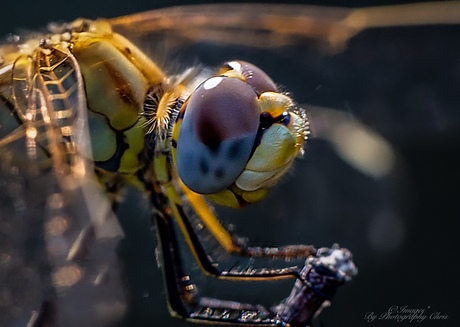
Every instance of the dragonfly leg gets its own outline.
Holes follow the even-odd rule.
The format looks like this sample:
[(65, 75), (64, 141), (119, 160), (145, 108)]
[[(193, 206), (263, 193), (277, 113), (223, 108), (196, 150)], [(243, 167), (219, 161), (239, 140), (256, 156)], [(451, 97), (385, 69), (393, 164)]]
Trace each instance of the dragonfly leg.
[(183, 270), (177, 241), (172, 219), (164, 210), (162, 214), (158, 214), (154, 215), (159, 243), (161, 248), (163, 265), (163, 272), (167, 293), (170, 312), (174, 316), (193, 321), (206, 321), (248, 324), (252, 324), (256, 323), (267, 326), (286, 326), (277, 314), (267, 309), (260, 305), (253, 305), (207, 298), (200, 298), (196, 289), (189, 276), (185, 274)]
[(245, 244), (239, 236), (230, 233), (227, 229), (225, 229), (202, 196), (191, 191), (184, 185), (181, 186), (190, 204), (200, 217), (202, 221), (227, 252), (234, 253), (244, 256), (251, 257), (266, 257), (276, 259), (281, 258), (288, 259), (305, 258), (316, 253), (315, 247), (311, 245), (291, 245), (275, 247), (250, 247)]
[(164, 278), (168, 295), (169, 308), (173, 315), (191, 321), (205, 321), (213, 323), (252, 324), (260, 326), (306, 326), (310, 324), (311, 320), (321, 309), (324, 303), (332, 298), (338, 286), (349, 280), (356, 272), (350, 253), (345, 249), (339, 249), (337, 245), (330, 249), (322, 248), (317, 251), (317, 255), (308, 258), (305, 265), (299, 274), (289, 297), (276, 306), (269, 309), (259, 304), (249, 304), (199, 296), (196, 286), (188, 275), (184, 272), (172, 217), (165, 197), (161, 193), (153, 195), (156, 201), (156, 206), (159, 211), (154, 217), (157, 232), (162, 254)]
[[(228, 270), (220, 270), (217, 264), (213, 261), (202, 242), (197, 234), (189, 217), (183, 208), (181, 199), (174, 188), (171, 184), (163, 184), (163, 187), (166, 191), (172, 213), (180, 228), (196, 260), (203, 271), (207, 274), (221, 279), (244, 280), (270, 280), (284, 278), (299, 278), (299, 268), (295, 266), (280, 268), (262, 268), (258, 269), (252, 268), (243, 270), (235, 268)], [(190, 204), (213, 236), (227, 252), (242, 256), (253, 258), (288, 259), (305, 259), (316, 254), (316, 249), (310, 245), (290, 245), (279, 247), (247, 247), (241, 242), (239, 237), (233, 235), (224, 228), (217, 218), (212, 212), (205, 201), (198, 195), (190, 192), (186, 194)]]
[[(166, 154), (157, 153), (154, 157), (156, 178), (147, 179), (151, 193), (151, 203), (155, 211), (153, 217), (155, 221), (163, 263), (163, 271), (168, 297), (169, 308), (173, 316), (177, 316), (187, 320), (200, 321), (266, 326), (307, 326), (312, 318), (321, 308), (324, 302), (333, 296), (337, 287), (350, 279), (356, 271), (349, 252), (345, 249), (319, 249), (306, 245), (298, 245), (275, 248), (263, 247), (245, 247), (223, 227), (202, 198), (195, 194), (184, 191), (192, 207), (206, 227), (211, 233), (228, 252), (251, 257), (286, 258), (306, 258), (305, 267), (270, 268), (240, 270), (236, 269), (221, 270), (207, 252), (182, 204), (182, 199), (173, 184)], [(178, 225), (191, 251), (202, 270), (207, 274), (220, 279), (256, 281), (269, 281), (282, 278), (297, 278), (296, 282), (289, 297), (271, 310), (260, 304), (249, 304), (199, 296), (196, 286), (185, 272), (182, 263), (174, 222)]]

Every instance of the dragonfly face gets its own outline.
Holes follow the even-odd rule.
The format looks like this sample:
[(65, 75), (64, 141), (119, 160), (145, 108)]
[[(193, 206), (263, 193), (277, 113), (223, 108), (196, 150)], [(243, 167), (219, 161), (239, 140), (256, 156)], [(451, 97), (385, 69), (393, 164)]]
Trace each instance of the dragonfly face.
[(260, 200), (266, 193), (269, 187), (273, 186), (290, 167), (295, 157), (302, 149), (303, 140), (308, 134), (307, 121), (302, 110), (294, 113), (292, 99), (278, 92), (274, 82), (262, 71), (250, 63), (234, 61), (226, 64), (224, 70), (219, 76), (208, 79), (196, 89), (183, 105), (173, 131), (173, 159), (176, 164), (179, 176), (188, 188), (200, 194), (214, 194), (208, 197), (219, 203), (235, 207)]
[[(276, 44), (287, 49), (294, 44), (313, 44), (311, 54), (324, 53), (325, 60), (347, 48), (349, 39), (367, 27), (398, 23), (381, 22), (380, 11), (327, 10), (301, 7), (210, 7), (173, 8), (99, 22), (80, 20), (70, 24), (52, 25), (49, 34), (34, 35), (0, 47), (0, 184), (3, 192), (0, 198), (1, 242), (2, 275), (9, 281), (16, 275), (28, 291), (29, 298), (17, 296), (1, 308), (8, 320), (37, 326), (55, 320), (60, 325), (80, 319), (72, 315), (70, 308), (85, 304), (87, 321), (96, 322), (103, 308), (112, 307), (111, 316), (118, 320), (127, 308), (114, 258), (117, 239), (122, 233), (110, 210), (119, 215), (127, 235), (122, 213), (131, 193), (123, 193), (125, 187), (141, 195), (135, 201), (146, 200), (157, 234), (161, 263), (171, 314), (193, 321), (301, 326), (307, 324), (321, 302), (333, 295), (321, 290), (334, 290), (356, 272), (349, 252), (339, 248), (317, 250), (309, 245), (257, 247), (229, 233), (217, 219), (200, 194), (214, 202), (236, 207), (261, 200), (289, 169), (296, 156), (301, 153), (308, 130), (306, 117), (291, 97), (259, 68), (244, 61), (230, 61), (212, 73), (203, 69), (171, 70), (155, 61), (156, 44), (171, 42), (170, 46), (211, 42), (222, 44), (237, 42), (241, 47), (266, 49)], [(357, 181), (346, 184), (346, 190), (358, 190), (363, 175), (379, 183), (395, 168), (395, 151), (382, 137), (340, 112), (310, 107), (308, 111), (317, 137), (325, 140), (356, 173)], [(217, 291), (217, 298), (202, 297), (189, 274), (188, 264), (183, 264), (182, 239), (204, 273), (221, 280), (268, 281), (289, 277), (298, 279), (288, 299), (271, 308), (229, 301)], [(263, 208), (259, 216), (283, 217), (272, 244), (285, 237), (291, 242), (300, 234), (305, 212), (322, 217), (328, 211), (337, 227), (342, 216), (353, 220), (366, 206), (340, 211), (323, 199), (321, 177), (310, 175), (308, 181), (299, 176), (302, 191), (290, 192), (278, 202), (278, 194), (269, 199), (278, 206)], [(220, 247), (233, 255), (249, 258), (249, 263), (238, 264), (216, 261), (226, 256), (207, 247), (210, 238), (218, 241)], [(316, 65), (303, 57), (294, 63), (279, 66), (256, 62), (265, 69), (282, 72), (297, 64), (300, 71), (309, 65), (313, 72)], [(258, 222), (253, 234), (269, 235)], [(314, 232), (317, 244), (323, 244), (322, 234)], [(357, 63), (350, 59), (351, 77)], [(400, 18), (390, 10), (385, 17)], [(335, 174), (338, 180), (344, 169), (336, 169)], [(315, 230), (314, 220), (306, 230)], [(290, 85), (297, 95), (304, 93)], [(165, 38), (157, 42), (156, 33)], [(232, 54), (225, 61), (239, 57)], [(309, 200), (318, 205), (308, 207)], [(169, 20), (183, 23), (170, 25)], [(315, 168), (328, 168), (326, 163)], [(133, 213), (124, 213), (132, 220)], [(240, 37), (227, 37), (233, 33)]]

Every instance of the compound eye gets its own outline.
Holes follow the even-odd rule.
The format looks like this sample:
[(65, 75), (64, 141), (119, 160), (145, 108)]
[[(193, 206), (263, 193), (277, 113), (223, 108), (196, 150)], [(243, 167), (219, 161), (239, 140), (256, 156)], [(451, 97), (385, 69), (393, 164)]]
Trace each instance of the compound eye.
[(182, 121), (180, 127), (175, 159), (178, 174), (186, 186), (197, 193), (208, 194), (219, 192), (232, 184), (242, 172), (251, 154), (258, 130), (260, 110), (256, 94), (250, 85), (238, 79), (226, 77), (214, 77), (207, 80), (196, 89), (184, 104)]
[(262, 70), (256, 66), (250, 63), (243, 61), (231, 61), (225, 63), (220, 71), (221, 75), (225, 75), (233, 72), (243, 77), (246, 82), (253, 88), (257, 95), (259, 95), (265, 92), (277, 92), (277, 88), (275, 84), (271, 78)]

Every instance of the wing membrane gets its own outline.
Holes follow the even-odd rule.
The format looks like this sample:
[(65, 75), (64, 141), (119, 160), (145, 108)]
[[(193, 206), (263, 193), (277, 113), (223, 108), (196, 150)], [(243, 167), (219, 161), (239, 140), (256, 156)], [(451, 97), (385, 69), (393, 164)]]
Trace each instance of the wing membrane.
[(184, 42), (210, 41), (220, 44), (230, 44), (264, 48), (270, 48), (296, 44), (307, 41), (315, 41), (333, 49), (341, 48), (352, 37), (364, 29), (377, 27), (446, 24), (460, 23), (460, 4), (455, 2), (434, 3), (413, 4), (356, 9), (297, 5), (237, 4), (212, 4), (175, 7), (156, 10), (115, 18), (109, 20), (116, 30), (132, 39), (141, 38), (147, 38), (152, 34), (163, 33), (169, 37), (179, 37)]
[[(1, 252), (9, 262), (2, 271), (2, 290), (12, 297), (2, 302), (1, 315), (8, 322), (11, 318), (18, 322), (15, 311), (20, 310), (20, 320), (33, 326), (56, 322), (61, 325), (68, 321), (85, 323), (97, 321), (98, 309), (102, 305), (114, 305), (122, 314), (124, 305), (120, 280), (117, 276), (115, 247), (122, 231), (111, 213), (110, 206), (94, 176), (86, 115), (86, 97), (80, 72), (76, 60), (67, 48), (58, 45), (47, 48), (39, 48), (27, 54), (12, 51), (3, 57), (12, 60), (1, 65), (0, 141), (2, 165), (0, 172), (0, 182), (2, 186), (0, 202), (1, 239)], [(88, 316), (82, 317), (72, 311), (77, 302), (88, 312)], [(111, 274), (110, 282), (102, 283)]]

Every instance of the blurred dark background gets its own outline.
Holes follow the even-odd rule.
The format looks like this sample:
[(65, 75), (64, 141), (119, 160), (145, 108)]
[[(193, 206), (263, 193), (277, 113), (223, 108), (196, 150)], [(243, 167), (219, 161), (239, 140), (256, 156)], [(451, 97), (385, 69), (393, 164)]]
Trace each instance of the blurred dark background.
[[(409, 326), (457, 326), (460, 322), (457, 305), (459, 263), (458, 256), (460, 161), (459, 157), (460, 135), (460, 27), (438, 27), (393, 28), (366, 31), (352, 39), (347, 49), (340, 54), (324, 54), (306, 45), (267, 52), (246, 48), (234, 48), (205, 44), (190, 46), (174, 58), (211, 65), (236, 58), (254, 62), (288, 90), (300, 102), (313, 106), (333, 108), (359, 120), (388, 140), (396, 159), (391, 171), (383, 177), (366, 175), (342, 159), (334, 149), (334, 144), (321, 139), (314, 139), (309, 142), (305, 158), (297, 164), (291, 177), (269, 195), (268, 201), (241, 213), (222, 209), (222, 219), (228, 224), (234, 224), (237, 233), (249, 238), (252, 244), (312, 243), (318, 246), (331, 246), (335, 241), (352, 251), (360, 272), (354, 281), (339, 291), (331, 307), (325, 310), (315, 322), (314, 326)], [(144, 208), (122, 208), (120, 214), (127, 237), (119, 247), (121, 260), (126, 268), (126, 283), (130, 301), (130, 315), (126, 324), (132, 326), (187, 326), (184, 322), (169, 317), (164, 299), (161, 277), (151, 250), (153, 245)], [(81, 0), (72, 2), (4, 1), (1, 6), (0, 36), (23, 29), (37, 29), (52, 21), (67, 21), (79, 17), (113, 17), (167, 6), (197, 3), (192, 1), (131, 1), (96, 1)], [(399, 322), (395, 320), (365, 321), (365, 313), (372, 312), (378, 315), (388, 311), (393, 306), (406, 306), (411, 309), (425, 309), (428, 317), (421, 322)], [(245, 301), (259, 301), (278, 292), (278, 288), (261, 290), (263, 286), (250, 284), (241, 298)], [(231, 285), (225, 289), (225, 295), (233, 299), (247, 286), (235, 288)], [(350, 6), (382, 5), (382, 1), (362, 1), (346, 2)], [(428, 318), (434, 311), (449, 316), (444, 320)], [(340, 6), (340, 1), (299, 2)], [(134, 201), (140, 200), (134, 195), (130, 195)], [(218, 285), (210, 282), (208, 288)]]

